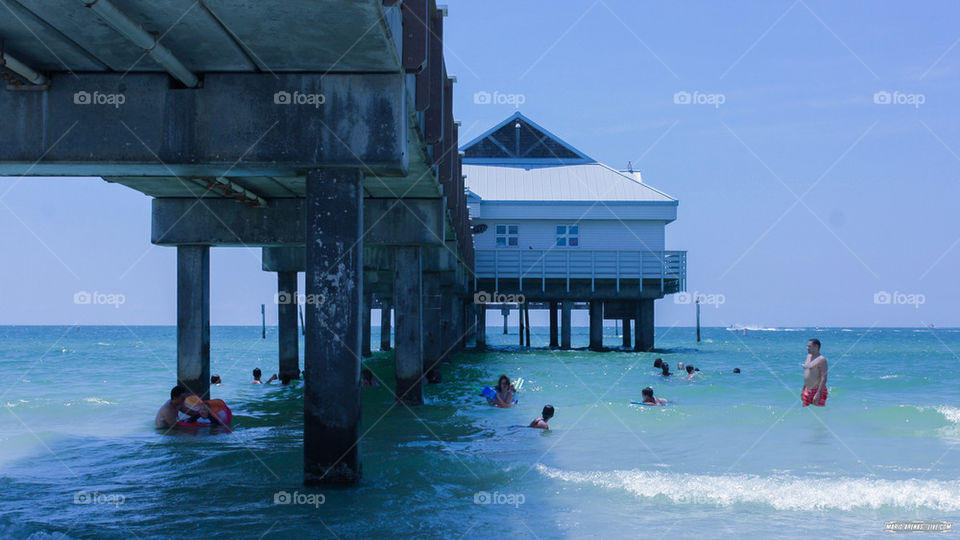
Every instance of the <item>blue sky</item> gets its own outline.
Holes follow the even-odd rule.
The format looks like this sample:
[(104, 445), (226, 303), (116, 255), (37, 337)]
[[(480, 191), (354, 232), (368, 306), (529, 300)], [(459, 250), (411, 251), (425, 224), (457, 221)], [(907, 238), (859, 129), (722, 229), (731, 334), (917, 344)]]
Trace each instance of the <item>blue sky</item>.
[[(630, 160), (648, 183), (680, 199), (679, 219), (667, 227), (667, 247), (689, 251), (688, 288), (724, 302), (703, 310), (706, 325), (753, 324), (768, 326), (960, 326), (960, 288), (955, 284), (960, 255), (960, 128), (957, 121), (960, 50), (959, 7), (949, 2), (698, 2), (450, 0), (445, 32), (449, 73), (457, 76), (455, 110), (465, 142), (513, 112), (513, 104), (475, 104), (475, 92), (495, 92), (523, 102), (519, 110), (596, 159), (622, 169)], [(175, 250), (149, 244), (150, 201), (138, 192), (97, 179), (0, 179), (0, 228), (6, 239), (0, 273), (0, 324), (173, 324), (175, 320)], [(272, 302), (276, 278), (259, 270), (259, 250), (220, 248), (212, 251), (212, 324), (259, 324), (259, 304)], [(667, 299), (657, 302), (657, 325), (693, 324), (693, 308)], [(124, 305), (76, 305), (72, 296), (80, 290), (124, 295)]]

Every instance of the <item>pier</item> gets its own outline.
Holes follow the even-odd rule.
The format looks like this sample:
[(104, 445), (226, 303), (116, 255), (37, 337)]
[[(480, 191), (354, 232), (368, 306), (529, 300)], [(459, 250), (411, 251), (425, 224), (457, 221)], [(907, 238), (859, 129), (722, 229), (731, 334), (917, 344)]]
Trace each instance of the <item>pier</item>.
[[(210, 248), (224, 246), (263, 247), (262, 270), (277, 273), (280, 375), (299, 376), (297, 329), (298, 298), (305, 299), (304, 479), (307, 484), (356, 483), (363, 472), (360, 448), (360, 362), (369, 349), (369, 310), (374, 296), (395, 315), (396, 395), (404, 404), (422, 404), (424, 372), (462, 345), (472, 307), (473, 249), (452, 100), (455, 79), (448, 75), (443, 56), (443, 10), (432, 0), (362, 0), (323, 4), (306, 0), (233, 4), (204, 1), (183, 14), (182, 3), (164, 0), (136, 3), (136, 10), (108, 0), (79, 0), (70, 4), (7, 1), (13, 16), (0, 17), (6, 91), (0, 93), (0, 117), (7, 128), (0, 133), (0, 176), (97, 176), (152, 196), (152, 243), (177, 249), (177, 380), (192, 393), (210, 395)], [(305, 291), (297, 291), (298, 272), (305, 272)]]

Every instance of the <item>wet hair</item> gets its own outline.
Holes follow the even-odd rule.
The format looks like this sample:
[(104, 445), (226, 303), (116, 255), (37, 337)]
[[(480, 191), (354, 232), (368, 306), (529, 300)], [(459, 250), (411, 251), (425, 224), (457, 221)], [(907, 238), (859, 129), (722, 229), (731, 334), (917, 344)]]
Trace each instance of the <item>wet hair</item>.
[(541, 416), (545, 421), (553, 417), (555, 411), (552, 405), (549, 404), (544, 406), (542, 412)]
[(216, 384), (221, 383), (221, 380), (219, 374), (215, 374), (211, 376), (211, 384)]
[(662, 364), (662, 360), (661, 358), (657, 358), (654, 362), (653, 366), (656, 368), (661, 368)]
[(498, 378), (497, 389), (499, 392), (501, 385), (501, 384), (504, 379), (508, 382), (508, 387), (511, 383), (509, 377), (504, 374)]
[(813, 343), (817, 345), (818, 349), (819, 348), (821, 347), (821, 343), (819, 339), (815, 338), (811, 338), (813, 339), (809, 339), (808, 341)]
[(653, 391), (652, 387), (647, 387), (642, 390), (642, 395), (645, 397), (653, 397)]
[(733, 371), (733, 373), (737, 374), (741, 373), (741, 372), (740, 368), (734, 368)]
[(175, 399), (187, 393), (187, 389), (184, 386), (178, 385), (172, 388), (170, 392), (170, 398)]
[(695, 371), (699, 372), (701, 370), (698, 368), (694, 368), (694, 372)]
[(261, 370), (259, 368), (255, 368), (253, 371), (253, 375), (254, 379), (258, 380), (261, 378), (262, 374)]
[(669, 366), (667, 363), (663, 363), (662, 366), (662, 375), (666, 376), (671, 374), (669, 370)]
[(686, 368), (687, 373), (693, 373), (694, 371), (694, 366), (690, 365), (687, 365)]
[(373, 374), (371, 370), (365, 367), (362, 371), (362, 376), (364, 380), (365, 381), (369, 383), (373, 383)]

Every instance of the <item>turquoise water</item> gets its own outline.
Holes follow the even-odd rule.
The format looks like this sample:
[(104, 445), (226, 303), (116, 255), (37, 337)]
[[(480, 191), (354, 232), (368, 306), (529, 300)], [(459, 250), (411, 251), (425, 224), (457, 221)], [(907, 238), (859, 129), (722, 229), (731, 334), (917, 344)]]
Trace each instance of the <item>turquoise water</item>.
[[(276, 371), (275, 329), (263, 341), (259, 328), (217, 327), (212, 330), (212, 369), (227, 383), (212, 392), (233, 406), (234, 434), (187, 433), (164, 436), (152, 429), (152, 419), (175, 378), (175, 329), (171, 327), (0, 327), (0, 449), (0, 537), (137, 538), (188, 537), (266, 538), (415, 536), (466, 538), (496, 534), (538, 538), (586, 536), (721, 537), (881, 536), (888, 520), (960, 520), (960, 370), (960, 330), (856, 329), (753, 331), (742, 337), (722, 329), (705, 329), (703, 343), (696, 345), (692, 328), (657, 329), (658, 353), (521, 350), (511, 347), (518, 339), (491, 328), (488, 341), (501, 348), (485, 353), (464, 352), (443, 368), (443, 384), (426, 387), (426, 405), (410, 409), (393, 403), (390, 354), (377, 353), (367, 363), (388, 386), (363, 389), (363, 482), (355, 488), (314, 490), (301, 487), (302, 390), (249, 384), (249, 372), (258, 365), (268, 374)], [(798, 406), (806, 338), (819, 337), (830, 362), (830, 395), (825, 409)], [(500, 373), (527, 378), (518, 407), (504, 410), (484, 406), (474, 388), (494, 382)], [(700, 367), (698, 380), (658, 377), (651, 364), (656, 356)], [(557, 407), (549, 432), (513, 427), (530, 422), (547, 402)], [(648, 384), (672, 403), (665, 409), (630, 405)], [(546, 342), (546, 329), (534, 328), (534, 344)], [(586, 344), (586, 329), (576, 329), (574, 344)], [(274, 504), (285, 492), (301, 504)], [(604, 343), (615, 347), (619, 341), (610, 327)]]

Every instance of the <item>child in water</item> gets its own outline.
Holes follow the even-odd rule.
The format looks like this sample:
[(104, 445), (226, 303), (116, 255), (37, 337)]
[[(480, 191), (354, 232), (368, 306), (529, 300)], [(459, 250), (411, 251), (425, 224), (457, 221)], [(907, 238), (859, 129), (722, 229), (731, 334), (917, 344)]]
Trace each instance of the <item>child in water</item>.
[(654, 396), (652, 387), (647, 387), (642, 390), (643, 400), (643, 404), (645, 405), (662, 406), (666, 404), (667, 400), (655, 397)]
[(540, 429), (549, 430), (547, 422), (554, 416), (554, 406), (547, 404), (549, 405), (545, 405), (542, 411), (541, 416), (532, 421), (529, 427), (534, 428)]
[(515, 390), (508, 376), (502, 375), (498, 378), (497, 391), (495, 398), (491, 400), (491, 404), (497, 407), (506, 408), (512, 406), (514, 397)]

